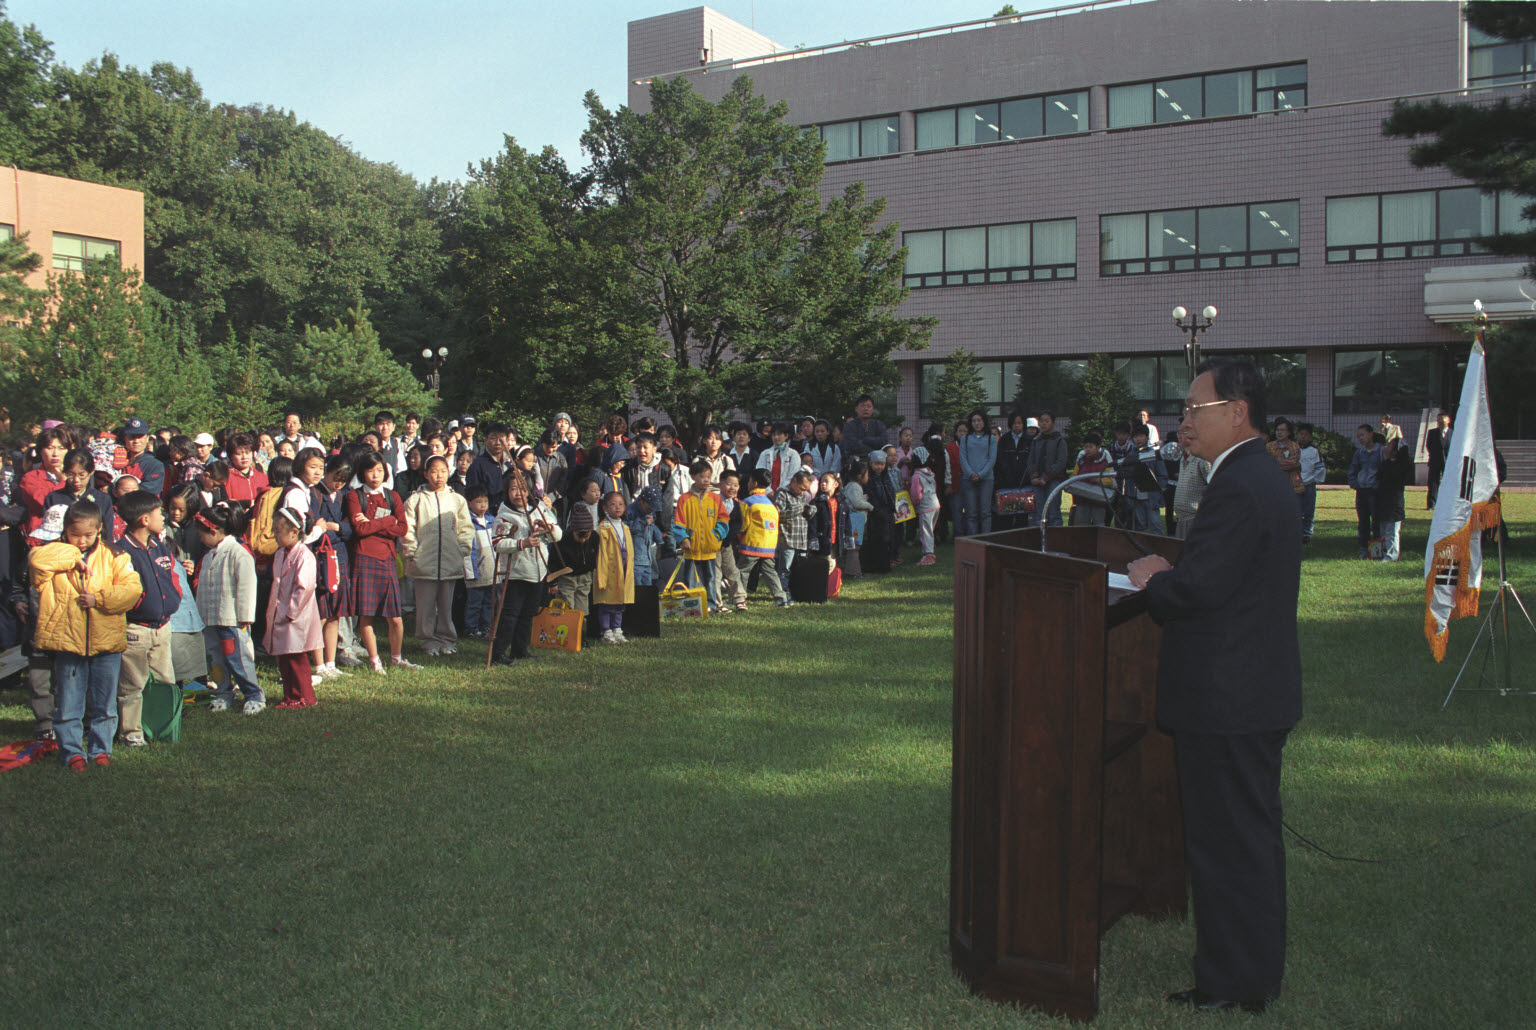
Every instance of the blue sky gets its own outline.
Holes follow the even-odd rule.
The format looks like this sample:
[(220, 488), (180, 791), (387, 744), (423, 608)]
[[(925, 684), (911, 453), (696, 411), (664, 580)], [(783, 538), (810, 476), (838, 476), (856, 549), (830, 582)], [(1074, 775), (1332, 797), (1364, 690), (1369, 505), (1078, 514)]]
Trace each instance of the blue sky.
[[(76, 68), (110, 50), (125, 63), (144, 68), (159, 60), (190, 68), (210, 101), (282, 107), (346, 142), (366, 158), (393, 163), (422, 180), (463, 178), (466, 166), (498, 153), (505, 133), (532, 151), (553, 144), (572, 165), (582, 163), (578, 139), (586, 123), (581, 98), (594, 88), (610, 108), (626, 102), (627, 21), (697, 6), (688, 0), (596, 0), (568, 5), (511, 0), (457, 0), (456, 4), (378, 0), (6, 0), (6, 16), (20, 24), (33, 23), (54, 45), (55, 59)], [(1004, 0), (892, 0), (882, 3), (830, 4), (808, 0), (721, 0), (708, 5), (790, 47), (822, 44), (991, 16)], [(1048, 6), (1041, 0), (1014, 0), (1020, 11)]]

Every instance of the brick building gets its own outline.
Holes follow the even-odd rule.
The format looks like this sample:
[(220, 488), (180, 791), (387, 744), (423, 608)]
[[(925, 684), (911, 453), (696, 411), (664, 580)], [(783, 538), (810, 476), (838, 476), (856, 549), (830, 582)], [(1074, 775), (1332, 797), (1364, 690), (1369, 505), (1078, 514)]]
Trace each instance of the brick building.
[(644, 112), (651, 78), (686, 74), (703, 95), (717, 99), (738, 75), (750, 74), (759, 93), (788, 102), (791, 120), (817, 129), (827, 143), (826, 195), (860, 179), (903, 229), (911, 291), (902, 312), (940, 318), (928, 350), (895, 354), (903, 384), (889, 403), (911, 424), (926, 425), (928, 399), (946, 355), (962, 347), (981, 358), (994, 413), (1061, 407), (1087, 354), (1109, 353), (1164, 431), (1174, 426), (1188, 380), (1182, 335), (1169, 319), (1171, 308), (1217, 306), (1220, 316), (1200, 340), (1204, 352), (1256, 356), (1272, 379), (1272, 410), (1346, 431), (1387, 411), (1414, 437), (1425, 411), (1455, 401), (1461, 324), (1478, 297), (1496, 319), (1530, 314), (1519, 263), (1481, 253), (1470, 238), (1525, 225), (1517, 199), (1485, 195), (1441, 169), (1417, 170), (1407, 161), (1408, 142), (1383, 138), (1379, 128), (1396, 98), (1438, 93), (1481, 101), (1531, 74), (1532, 46), (1471, 38), (1456, 2), (1372, 2), (1151, 0), (1092, 4), (791, 51), (706, 7), (629, 23), (629, 105)]

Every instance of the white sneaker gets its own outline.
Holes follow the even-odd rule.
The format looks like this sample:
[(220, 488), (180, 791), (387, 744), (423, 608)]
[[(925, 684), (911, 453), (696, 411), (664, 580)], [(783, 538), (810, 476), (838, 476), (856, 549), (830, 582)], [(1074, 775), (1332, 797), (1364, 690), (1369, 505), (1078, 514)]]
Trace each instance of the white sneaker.
[(610, 629), (602, 632), (601, 637), (602, 642), (606, 644), (615, 644), (619, 642), (616, 638), (615, 631)]
[(373, 672), (379, 675), (385, 675), (386, 671), (381, 659), (376, 657), (371, 660), (371, 668)]
[(622, 629), (615, 629), (613, 631), (615, 642), (622, 644), (629, 642), (623, 633)]
[(350, 675), (350, 670), (341, 668), (335, 663), (326, 663), (324, 667), (327, 671), (328, 678), (334, 679)]
[(225, 711), (230, 708), (230, 704), (228, 700), (219, 697), (215, 697), (210, 700), (208, 708), (209, 712), (215, 713)]
[(311, 673), (313, 682), (318, 683), (324, 682), (332, 678), (332, 673), (328, 665), (323, 664), (313, 668)]
[(245, 715), (249, 716), (259, 714), (265, 709), (266, 705), (264, 700), (251, 699), (245, 701), (242, 710)]
[(392, 663), (395, 668), (405, 670), (419, 670), (423, 667), (399, 656), (392, 657)]

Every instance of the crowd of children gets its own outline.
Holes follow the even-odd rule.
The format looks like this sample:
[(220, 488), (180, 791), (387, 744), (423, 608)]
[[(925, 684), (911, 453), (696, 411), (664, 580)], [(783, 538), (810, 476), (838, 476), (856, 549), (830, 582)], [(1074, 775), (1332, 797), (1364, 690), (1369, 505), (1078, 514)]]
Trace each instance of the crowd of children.
[[(1103, 492), (1083, 491), (1071, 503), (1072, 522), (1163, 532), (1163, 505), (1176, 479), (1190, 514), (1198, 502), (1198, 459), (1169, 457), (1146, 417), (1113, 425), (1111, 442), (1090, 430), (1073, 458), (1049, 411), (995, 428), (980, 410), (955, 425), (950, 439), (936, 423), (920, 437), (903, 427), (892, 444), (867, 395), (844, 426), (822, 419), (707, 427), (690, 454), (669, 425), (612, 415), (587, 446), (564, 413), (533, 441), (522, 441), (508, 424), (405, 417), (403, 435), (387, 410), (354, 439), (318, 440), (290, 413), (281, 431), (184, 434), (130, 418), (114, 431), (46, 422), (0, 470), (0, 579), (11, 603), (0, 607), (0, 652), (23, 642), (30, 650), (26, 678), (38, 736), (53, 737), (68, 768), (109, 764), (114, 737), (132, 747), (145, 743), (141, 697), (150, 678), (177, 684), (211, 681), (210, 711), (259, 714), (268, 704), (255, 672), (258, 650), (275, 659), (284, 693), (278, 709), (315, 706), (315, 684), (359, 668), (382, 674), (420, 669), (401, 652), (408, 612), (423, 655), (454, 655), (461, 635), (494, 641), (491, 660), (511, 665), (529, 657), (533, 619), (552, 594), (584, 614), (590, 640), (624, 645), (626, 613), (656, 605), (664, 583), (701, 588), (711, 614), (743, 613), (759, 588), (779, 607), (835, 595), (840, 583), (901, 565), (904, 546), (917, 546), (919, 566), (935, 564), (935, 544), (954, 536), (1063, 521), (1058, 487), (1074, 474), (1102, 473)], [(1362, 542), (1401, 519), (1401, 470), (1363, 444), (1350, 483), (1373, 501), (1362, 517)], [(1280, 421), (1271, 449), (1297, 488), (1301, 533), (1308, 537), (1321, 460), (1306, 433)], [(1378, 481), (1396, 494), (1377, 504)]]

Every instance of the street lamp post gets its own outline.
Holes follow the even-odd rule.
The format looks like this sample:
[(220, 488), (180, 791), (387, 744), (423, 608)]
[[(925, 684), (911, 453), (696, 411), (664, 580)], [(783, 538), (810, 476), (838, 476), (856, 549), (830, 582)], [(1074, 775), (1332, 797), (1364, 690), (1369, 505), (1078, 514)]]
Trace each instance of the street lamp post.
[(447, 346), (441, 346), (435, 352), (429, 347), (422, 350), (421, 355), (429, 364), (429, 371), (426, 381), (433, 394), (435, 400), (438, 396), (440, 385), (440, 368), (450, 352)]
[[(1206, 305), (1200, 313), (1200, 318), (1204, 319), (1203, 324), (1190, 314), (1186, 308), (1181, 305), (1172, 309), (1172, 317), (1175, 325), (1180, 331), (1189, 333), (1189, 340), (1185, 346), (1186, 365), (1192, 378), (1200, 360), (1198, 335), (1212, 327), (1218, 312), (1214, 305)], [(1188, 317), (1188, 322), (1183, 321)]]

